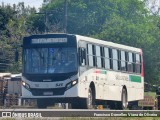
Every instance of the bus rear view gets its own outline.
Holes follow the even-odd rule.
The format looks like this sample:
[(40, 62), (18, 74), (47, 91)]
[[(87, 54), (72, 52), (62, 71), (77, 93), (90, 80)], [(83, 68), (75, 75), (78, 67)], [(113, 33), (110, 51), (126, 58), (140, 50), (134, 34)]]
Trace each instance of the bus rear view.
[(35, 35), (23, 38), (23, 63), (22, 84), (22, 98), (29, 98), (27, 99), (33, 98), (37, 99), (37, 104), (39, 108), (44, 108), (53, 103), (54, 102), (66, 102), (68, 101), (67, 97), (68, 97), (72, 98), (77, 97), (77, 89), (76, 89), (78, 68), (77, 61), (77, 46), (76, 37), (72, 35), (60, 34), (48, 34), (44, 35)]

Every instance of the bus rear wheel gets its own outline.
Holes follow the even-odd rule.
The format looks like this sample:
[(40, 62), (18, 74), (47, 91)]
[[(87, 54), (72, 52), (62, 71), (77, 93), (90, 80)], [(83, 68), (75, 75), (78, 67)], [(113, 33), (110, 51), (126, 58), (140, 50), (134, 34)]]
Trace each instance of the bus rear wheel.
[(123, 88), (122, 91), (122, 95), (121, 100), (122, 98), (121, 103), (120, 109), (125, 110), (123, 109), (127, 109), (128, 106), (127, 93), (126, 89)]

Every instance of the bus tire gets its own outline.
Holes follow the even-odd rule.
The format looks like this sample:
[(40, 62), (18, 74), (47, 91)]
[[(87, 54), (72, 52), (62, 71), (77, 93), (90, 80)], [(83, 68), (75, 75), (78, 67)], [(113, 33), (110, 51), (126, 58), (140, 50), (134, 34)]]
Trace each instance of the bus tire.
[(128, 106), (127, 93), (126, 89), (123, 88), (122, 90), (121, 101), (120, 105), (120, 109), (124, 110), (125, 108), (126, 110)]
[(91, 86), (88, 91), (88, 97), (86, 98), (81, 98), (75, 101), (72, 101), (72, 109), (93, 109), (95, 104), (95, 97), (93, 96), (95, 96), (92, 89), (91, 90)]
[(87, 97), (84, 101), (84, 109), (93, 109), (95, 104), (95, 96), (93, 91), (90, 86), (88, 93), (88, 99)]

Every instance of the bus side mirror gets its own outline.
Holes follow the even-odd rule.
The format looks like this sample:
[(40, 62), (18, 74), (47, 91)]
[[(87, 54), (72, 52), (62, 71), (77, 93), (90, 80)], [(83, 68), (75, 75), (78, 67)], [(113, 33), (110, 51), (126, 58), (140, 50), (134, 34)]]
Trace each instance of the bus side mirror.
[(19, 53), (16, 49), (15, 54), (15, 62), (18, 62), (19, 57)]

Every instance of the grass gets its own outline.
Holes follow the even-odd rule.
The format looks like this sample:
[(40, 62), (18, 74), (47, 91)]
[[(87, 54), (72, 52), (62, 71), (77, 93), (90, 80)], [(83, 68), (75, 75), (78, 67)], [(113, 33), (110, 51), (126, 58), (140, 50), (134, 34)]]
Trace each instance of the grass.
[(103, 117), (71, 117), (61, 118), (55, 117), (57, 118), (0, 118), (0, 120), (160, 120), (160, 117), (105, 117), (107, 118)]
[(92, 118), (86, 118), (80, 117), (82, 118), (63, 118), (60, 120), (160, 120), (160, 117), (111, 117), (103, 118), (105, 117), (96, 118), (90, 117)]

